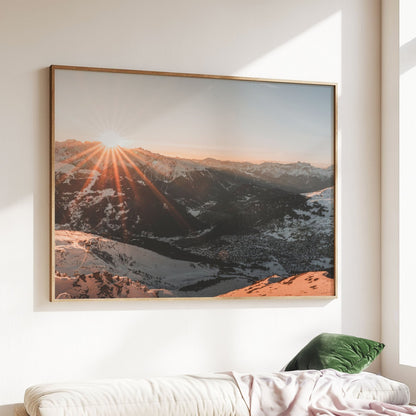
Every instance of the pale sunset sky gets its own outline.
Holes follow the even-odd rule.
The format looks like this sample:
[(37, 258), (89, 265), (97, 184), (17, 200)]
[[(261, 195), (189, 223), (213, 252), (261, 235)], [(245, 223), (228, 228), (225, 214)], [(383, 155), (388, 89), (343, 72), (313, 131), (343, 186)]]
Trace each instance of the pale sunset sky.
[(176, 77), (67, 70), (55, 70), (55, 139), (59, 141), (70, 139), (85, 141), (101, 141), (105, 144), (133, 148), (140, 147), (153, 152), (171, 156), (199, 159), (210, 157), (222, 160), (247, 161), (257, 163), (265, 161), (292, 162), (301, 161), (320, 166), (333, 165), (334, 121), (333, 86)]

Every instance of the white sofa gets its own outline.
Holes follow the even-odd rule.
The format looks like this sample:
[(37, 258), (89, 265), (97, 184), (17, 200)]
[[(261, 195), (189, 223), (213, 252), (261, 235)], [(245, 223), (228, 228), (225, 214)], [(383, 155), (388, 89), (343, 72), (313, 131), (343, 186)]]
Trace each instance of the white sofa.
[(212, 374), (204, 376), (188, 376), (166, 377), (136, 380), (121, 379), (111, 380), (102, 380), (78, 383), (59, 383), (38, 385), (27, 389), (24, 402), (26, 410), (21, 407), (16, 410), (16, 416), (151, 416), (229, 416), (249, 416), (249, 411), (234, 380), (230, 375), (222, 374)]
[(289, 403), (292, 399), (290, 391), (294, 392), (294, 399), (304, 396), (312, 397), (306, 390), (306, 379), (320, 378), (323, 383), (318, 394), (326, 396), (335, 391), (335, 401), (350, 400), (361, 405), (365, 402), (376, 401), (405, 406), (409, 401), (409, 390), (406, 385), (371, 373), (345, 374), (330, 370), (317, 371), (308, 369), (307, 371), (272, 373), (264, 375), (229, 373), (167, 377), (134, 380), (124, 379), (101, 380), (76, 383), (57, 383), (36, 385), (28, 388), (25, 393), (24, 406), (16, 409), (15, 416), (241, 416), (250, 416), (252, 402), (267, 398), (273, 407), (275, 403)]

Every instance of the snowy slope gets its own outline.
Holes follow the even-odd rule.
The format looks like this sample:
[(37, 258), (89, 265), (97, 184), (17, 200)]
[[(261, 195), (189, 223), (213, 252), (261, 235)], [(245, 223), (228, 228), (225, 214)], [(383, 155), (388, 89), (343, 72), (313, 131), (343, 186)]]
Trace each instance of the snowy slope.
[(315, 202), (323, 206), (328, 214), (328, 216), (333, 209), (334, 205), (334, 187), (330, 187), (314, 192), (304, 194), (308, 199), (308, 205), (312, 207)]
[(55, 265), (56, 271), (71, 276), (82, 274), (90, 274), (97, 271), (106, 272), (120, 276), (126, 276), (133, 280), (137, 280), (151, 288), (164, 288), (170, 290), (174, 290), (186, 285), (192, 284), (204, 279), (216, 277), (217, 269), (197, 263), (172, 259), (143, 248), (111, 240), (91, 234), (75, 231), (56, 230), (55, 235)]
[[(293, 262), (303, 266), (296, 272), (299, 273), (303, 270), (333, 270), (334, 266), (334, 230), (335, 226), (334, 211), (334, 188), (330, 187), (317, 192), (303, 194), (308, 198), (303, 209), (295, 209), (292, 215), (287, 215), (281, 220), (273, 221), (269, 224), (261, 229), (262, 234), (272, 238), (281, 246), (277, 255), (282, 262), (282, 257), (293, 258), (287, 262)], [(291, 270), (292, 268), (287, 263), (283, 262), (286, 269)]]
[(91, 274), (75, 277), (71, 277), (58, 273), (55, 274), (55, 293), (56, 299), (114, 298), (152, 298), (159, 297), (158, 292), (153, 290), (149, 290), (146, 286), (137, 281), (133, 281), (127, 277), (113, 276), (105, 272), (96, 272)]
[(299, 231), (304, 230), (329, 235), (333, 234), (334, 220), (334, 188), (330, 187), (313, 193), (303, 194), (308, 198), (306, 205), (310, 208), (307, 210), (298, 209), (293, 211), (297, 214), (297, 218), (285, 217), (283, 223), (275, 226), (273, 230), (266, 233), (272, 235), (278, 238), (283, 238), (289, 241), (295, 241), (298, 237)]
[(245, 288), (239, 289), (220, 295), (222, 297), (244, 297), (267, 296), (332, 296), (335, 294), (334, 289), (334, 279), (329, 278), (326, 272), (318, 271), (314, 271), (286, 278), (282, 280), (279, 276), (275, 275), (259, 281)]

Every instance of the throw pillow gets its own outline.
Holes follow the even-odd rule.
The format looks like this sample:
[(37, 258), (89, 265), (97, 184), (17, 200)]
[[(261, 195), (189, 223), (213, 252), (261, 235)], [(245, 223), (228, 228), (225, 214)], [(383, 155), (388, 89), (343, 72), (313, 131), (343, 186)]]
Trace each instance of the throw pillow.
[(327, 368), (331, 368), (341, 372), (350, 373), (358, 373), (370, 365), (383, 349), (385, 345), (379, 342), (347, 335), (324, 333), (312, 339), (289, 363), (285, 369), (287, 371), (313, 369), (319, 370)]

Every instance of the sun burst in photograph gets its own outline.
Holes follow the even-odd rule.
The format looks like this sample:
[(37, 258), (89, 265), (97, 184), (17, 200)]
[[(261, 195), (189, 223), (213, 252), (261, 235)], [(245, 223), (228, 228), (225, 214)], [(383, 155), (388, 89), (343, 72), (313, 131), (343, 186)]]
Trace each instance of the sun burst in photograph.
[(122, 136), (118, 133), (117, 132), (112, 130), (107, 130), (109, 131), (105, 131), (98, 136), (98, 141), (100, 141), (106, 148), (111, 149), (117, 148), (122, 140)]

